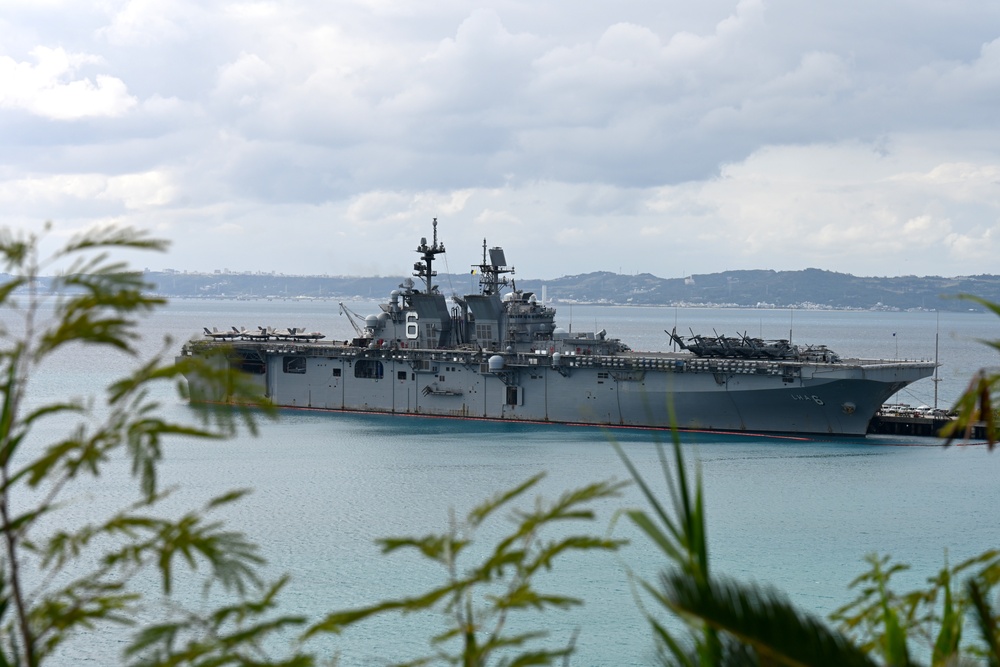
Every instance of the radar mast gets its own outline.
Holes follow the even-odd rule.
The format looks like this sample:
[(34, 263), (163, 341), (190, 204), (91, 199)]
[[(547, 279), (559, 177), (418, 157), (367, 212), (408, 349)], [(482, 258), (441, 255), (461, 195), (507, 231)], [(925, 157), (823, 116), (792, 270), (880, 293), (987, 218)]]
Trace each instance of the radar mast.
[(431, 246), (428, 246), (426, 237), (421, 238), (421, 242), (416, 251), (422, 254), (422, 261), (415, 263), (413, 275), (423, 280), (425, 284), (426, 294), (432, 294), (437, 287), (433, 284), (433, 279), (438, 273), (432, 269), (433, 262), (436, 255), (446, 253), (444, 245), (438, 243), (437, 234), (437, 218), (433, 218), (433, 242)]
[(489, 261), (487, 257), (487, 243), (484, 237), (483, 246), (483, 259), (481, 264), (477, 267), (480, 272), (480, 280), (481, 294), (486, 295), (499, 294), (500, 290), (509, 285), (509, 281), (504, 274), (511, 274), (515, 273), (514, 267), (507, 267), (504, 252), (501, 247), (489, 248)]

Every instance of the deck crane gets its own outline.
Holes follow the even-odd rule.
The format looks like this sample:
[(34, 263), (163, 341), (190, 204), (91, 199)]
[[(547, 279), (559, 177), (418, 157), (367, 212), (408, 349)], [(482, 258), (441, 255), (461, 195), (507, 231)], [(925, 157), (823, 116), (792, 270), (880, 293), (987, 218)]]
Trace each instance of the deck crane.
[(340, 314), (348, 316), (348, 320), (355, 331), (358, 338), (366, 338), (366, 331), (357, 323), (366, 321), (362, 317), (347, 307), (343, 302), (339, 302)]

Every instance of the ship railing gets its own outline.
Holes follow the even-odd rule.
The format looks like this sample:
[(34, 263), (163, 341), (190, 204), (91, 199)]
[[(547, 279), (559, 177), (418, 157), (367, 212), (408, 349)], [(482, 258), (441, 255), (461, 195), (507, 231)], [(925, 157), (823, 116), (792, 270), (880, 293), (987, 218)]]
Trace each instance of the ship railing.
[(545, 350), (537, 350), (529, 353), (521, 353), (509, 359), (508, 364), (516, 366), (557, 366), (561, 368), (597, 368), (613, 370), (643, 371), (647, 370), (667, 372), (720, 373), (736, 375), (787, 375), (790, 369), (798, 369), (798, 365), (772, 360), (757, 360), (714, 358), (696, 358), (682, 359), (672, 356), (654, 354), (630, 356), (602, 355), (583, 355), (561, 354), (558, 361)]
[(934, 364), (933, 360), (904, 358), (888, 359), (858, 358), (842, 359), (843, 364), (860, 366), (865, 367), (884, 367), (896, 365), (929, 364)]

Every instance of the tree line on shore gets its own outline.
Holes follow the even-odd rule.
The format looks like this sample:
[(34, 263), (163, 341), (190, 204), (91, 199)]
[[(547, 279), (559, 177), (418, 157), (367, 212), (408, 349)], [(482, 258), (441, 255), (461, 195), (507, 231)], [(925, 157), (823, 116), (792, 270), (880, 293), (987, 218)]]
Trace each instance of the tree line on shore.
[[(687, 305), (692, 306), (726, 305), (783, 308), (807, 305), (838, 309), (955, 310), (980, 309), (977, 304), (961, 303), (953, 298), (960, 294), (976, 294), (992, 302), (1000, 302), (1000, 275), (985, 275), (954, 277), (862, 277), (815, 269), (797, 271), (733, 271), (676, 278), (662, 278), (647, 274), (630, 275), (607, 272), (594, 272), (551, 279), (516, 279), (518, 288), (533, 292), (554, 301), (667, 306)], [(147, 272), (145, 277), (157, 293), (165, 296), (191, 298), (366, 298), (382, 300), (405, 280), (405, 276), (347, 277), (343, 276), (290, 276), (266, 274)], [(442, 289), (460, 294), (473, 293), (479, 288), (476, 278), (468, 274), (441, 274), (437, 280)]]

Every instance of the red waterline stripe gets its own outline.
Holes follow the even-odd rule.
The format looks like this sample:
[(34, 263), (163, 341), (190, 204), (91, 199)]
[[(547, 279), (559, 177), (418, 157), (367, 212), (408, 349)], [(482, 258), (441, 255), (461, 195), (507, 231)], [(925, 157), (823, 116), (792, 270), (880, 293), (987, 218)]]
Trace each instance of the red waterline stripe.
[[(464, 421), (475, 421), (493, 423), (568, 426), (590, 428), (604, 428), (655, 431), (659, 432), (670, 431), (671, 427), (658, 427), (630, 425), (596, 424), (577, 422), (564, 422), (537, 420), (490, 418), (471, 416), (434, 415), (429, 414), (325, 408), (315, 408), (303, 406), (273, 406), (280, 410), (293, 410), (326, 413), (341, 413), (363, 415), (377, 415), (399, 417), (412, 417), (434, 419), (446, 419)], [(741, 431), (678, 428), (677, 431), (684, 433), (696, 433), (714, 435), (724, 435), (810, 442), (816, 439), (805, 436), (782, 435)], [(232, 406), (232, 404), (220, 402), (201, 402), (216, 405)], [(860, 436), (844, 436), (848, 437), (862, 437)]]

